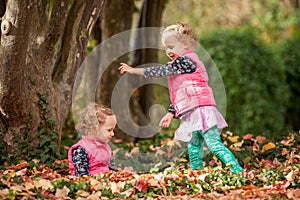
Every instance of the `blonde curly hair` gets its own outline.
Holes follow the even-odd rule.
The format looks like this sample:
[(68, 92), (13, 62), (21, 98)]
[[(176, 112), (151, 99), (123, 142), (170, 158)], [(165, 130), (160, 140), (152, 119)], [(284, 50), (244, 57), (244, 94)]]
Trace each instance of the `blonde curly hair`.
[(96, 128), (100, 125), (100, 126), (104, 124), (108, 116), (110, 116), (114, 115), (113, 110), (103, 105), (94, 103), (89, 103), (83, 111), (82, 111), (80, 120), (78, 124), (77, 123), (76, 128), (80, 133), (84, 135), (88, 135)]
[(194, 31), (188, 24), (181, 22), (177, 22), (174, 24), (169, 26), (164, 29), (163, 34), (169, 32), (175, 32), (177, 36), (180, 41), (184, 42), (192, 48), (194, 49), (198, 47), (199, 45), (198, 38)]

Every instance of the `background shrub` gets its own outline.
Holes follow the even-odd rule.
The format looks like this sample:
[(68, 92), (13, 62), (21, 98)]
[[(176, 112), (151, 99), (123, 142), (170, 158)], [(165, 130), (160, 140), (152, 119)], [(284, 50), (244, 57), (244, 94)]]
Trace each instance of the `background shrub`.
[(289, 100), (286, 105), (287, 109), (286, 114), (286, 123), (296, 131), (300, 130), (300, 122), (299, 118), (300, 114), (300, 50), (299, 46), (300, 42), (300, 33), (296, 32), (293, 36), (284, 42), (283, 43), (281, 51), (283, 62), (284, 60), (285, 71), (286, 69), (287, 82), (289, 86), (289, 89), (291, 94)]
[(252, 28), (223, 30), (219, 30), (203, 35), (200, 40), (201, 45), (206, 49), (219, 69), (223, 79), (226, 91), (227, 101), (227, 105), (226, 120), (229, 125), (229, 130), (233, 131), (237, 134), (245, 134), (249, 132), (256, 134), (263, 134), (269, 132), (279, 132), (283, 130), (284, 124), (285, 103), (288, 97), (287, 90), (287, 85), (285, 79), (285, 73), (282, 62), (278, 54), (263, 42), (255, 33)]

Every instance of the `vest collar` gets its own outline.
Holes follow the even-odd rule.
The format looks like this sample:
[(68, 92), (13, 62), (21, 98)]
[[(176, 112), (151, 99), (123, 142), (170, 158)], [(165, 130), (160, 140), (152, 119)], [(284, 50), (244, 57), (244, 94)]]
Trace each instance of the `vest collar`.
[(185, 55), (193, 52), (193, 50), (191, 49), (187, 49), (189, 50), (185, 50), (180, 56), (184, 56)]
[(96, 146), (100, 146), (104, 144), (97, 139), (85, 136), (82, 136), (82, 140), (85, 141), (89, 142), (96, 145)]

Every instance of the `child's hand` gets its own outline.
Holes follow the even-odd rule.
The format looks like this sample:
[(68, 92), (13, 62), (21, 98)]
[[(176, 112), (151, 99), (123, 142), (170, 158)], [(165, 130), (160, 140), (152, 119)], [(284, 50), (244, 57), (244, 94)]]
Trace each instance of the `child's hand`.
[(168, 128), (171, 122), (174, 117), (174, 114), (171, 113), (167, 113), (161, 120), (159, 124), (160, 127), (164, 128)]
[(117, 69), (119, 69), (121, 74), (123, 74), (127, 72), (130, 73), (130, 70), (133, 69), (133, 68), (125, 63), (119, 63), (122, 65)]

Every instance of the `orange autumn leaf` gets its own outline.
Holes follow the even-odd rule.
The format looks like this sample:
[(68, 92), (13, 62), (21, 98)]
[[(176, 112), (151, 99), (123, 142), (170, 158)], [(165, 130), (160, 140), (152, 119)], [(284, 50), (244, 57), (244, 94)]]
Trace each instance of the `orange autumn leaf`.
[(177, 158), (178, 162), (188, 162), (188, 160), (184, 158), (178, 158), (178, 160)]
[(229, 140), (233, 143), (237, 143), (239, 138), (239, 136), (229, 136), (228, 139)]
[(263, 151), (267, 151), (271, 149), (276, 148), (276, 145), (274, 143), (270, 142), (269, 143), (263, 146)]

